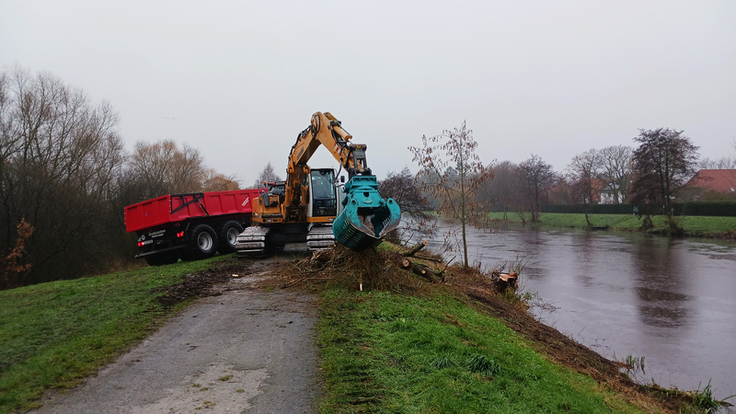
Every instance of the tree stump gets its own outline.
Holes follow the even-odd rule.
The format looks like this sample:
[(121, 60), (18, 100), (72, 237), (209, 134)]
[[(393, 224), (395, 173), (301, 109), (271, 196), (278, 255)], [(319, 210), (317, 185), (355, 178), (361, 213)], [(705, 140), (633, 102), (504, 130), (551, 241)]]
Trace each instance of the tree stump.
[(495, 291), (499, 293), (504, 293), (508, 290), (515, 291), (518, 289), (518, 275), (516, 272), (506, 273), (496, 272), (492, 272), (491, 277), (491, 281), (493, 284)]

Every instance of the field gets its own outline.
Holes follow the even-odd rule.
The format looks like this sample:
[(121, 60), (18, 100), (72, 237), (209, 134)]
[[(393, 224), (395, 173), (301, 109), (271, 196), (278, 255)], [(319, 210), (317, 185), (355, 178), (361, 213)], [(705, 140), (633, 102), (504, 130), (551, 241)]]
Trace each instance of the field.
[[(685, 216), (679, 216), (674, 219), (683, 229), (686, 236), (707, 237), (736, 237), (736, 217)], [(638, 231), (642, 225), (642, 219), (633, 215), (609, 214), (590, 214), (589, 218), (593, 226), (599, 227), (608, 226), (611, 230)], [(587, 226), (584, 214), (552, 213), (540, 213), (540, 222), (533, 224), (539, 226), (576, 228), (583, 228)], [(664, 216), (651, 216), (654, 227), (646, 232), (657, 234), (667, 234), (669, 227)], [(513, 223), (522, 223), (517, 213), (507, 213), (508, 220)], [(503, 220), (503, 213), (492, 213), (488, 216), (492, 219)]]

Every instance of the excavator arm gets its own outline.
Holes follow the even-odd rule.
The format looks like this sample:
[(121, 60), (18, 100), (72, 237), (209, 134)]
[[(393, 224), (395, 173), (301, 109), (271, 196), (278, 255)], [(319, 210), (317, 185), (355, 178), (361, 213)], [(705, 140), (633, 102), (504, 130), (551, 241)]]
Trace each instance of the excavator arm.
[(303, 211), (309, 191), (303, 185), (304, 179), (310, 170), (308, 162), (321, 145), (328, 150), (332, 155), (348, 173), (350, 178), (356, 175), (371, 175), (371, 171), (367, 166), (365, 153), (366, 145), (350, 143), (352, 136), (341, 126), (341, 122), (328, 112), (318, 112), (312, 115), (310, 126), (299, 133), (296, 141), (291, 150), (287, 167), (287, 172), (284, 216), (292, 220), (297, 220), (299, 216), (303, 216)]
[(328, 112), (323, 113), (317, 112), (312, 117), (310, 126), (299, 134), (290, 154), (287, 173), (306, 165), (320, 145), (325, 147), (348, 173), (351, 179), (354, 175), (371, 175), (371, 171), (367, 166), (365, 155), (366, 145), (350, 143), (352, 136), (342, 128), (341, 122)]
[[(274, 228), (279, 225), (296, 224), (304, 224), (317, 221), (307, 216), (307, 207), (310, 202), (310, 194), (309, 181), (310, 169), (308, 162), (320, 146), (325, 147), (348, 173), (350, 180), (345, 184), (344, 191), (345, 196), (341, 202), (343, 206), (342, 212), (335, 219), (320, 217), (320, 221), (326, 224), (332, 221), (332, 232), (335, 240), (354, 250), (360, 250), (379, 241), (389, 232), (397, 227), (400, 220), (400, 210), (398, 204), (392, 199), (383, 199), (378, 192), (377, 181), (366, 164), (366, 145), (350, 143), (352, 136), (342, 127), (341, 122), (328, 112), (318, 112), (312, 115), (310, 126), (300, 132), (290, 152), (286, 180), (282, 185), (284, 190), (282, 199), (271, 191), (261, 195), (254, 205), (254, 222)], [(239, 236), (244, 242), (243, 246), (249, 246), (253, 243), (258, 244), (257, 248), (262, 249), (266, 242), (266, 234), (271, 230), (251, 228)], [(306, 236), (309, 245), (310, 236)]]

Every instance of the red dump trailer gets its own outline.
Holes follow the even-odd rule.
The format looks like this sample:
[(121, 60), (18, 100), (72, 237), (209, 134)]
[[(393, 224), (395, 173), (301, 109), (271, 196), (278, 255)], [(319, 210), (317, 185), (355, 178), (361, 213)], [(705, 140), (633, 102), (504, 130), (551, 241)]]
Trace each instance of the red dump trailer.
[(151, 265), (159, 265), (173, 263), (180, 259), (191, 260), (209, 257), (217, 252), (224, 253), (234, 252), (238, 234), (250, 225), (252, 214), (252, 202), (264, 189), (249, 189), (243, 190), (165, 195), (125, 207), (125, 219), (126, 231), (130, 233), (135, 232), (138, 237), (137, 242), (139, 253), (135, 258), (144, 258)]

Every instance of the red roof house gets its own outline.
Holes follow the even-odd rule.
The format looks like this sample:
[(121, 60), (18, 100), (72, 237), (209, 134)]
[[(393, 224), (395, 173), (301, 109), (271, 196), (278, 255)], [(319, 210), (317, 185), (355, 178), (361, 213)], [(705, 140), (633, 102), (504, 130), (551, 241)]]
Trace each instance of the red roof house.
[(704, 194), (711, 193), (720, 193), (725, 195), (736, 196), (736, 169), (706, 169), (700, 171), (684, 185), (681, 192), (685, 198), (696, 200), (701, 198)]

